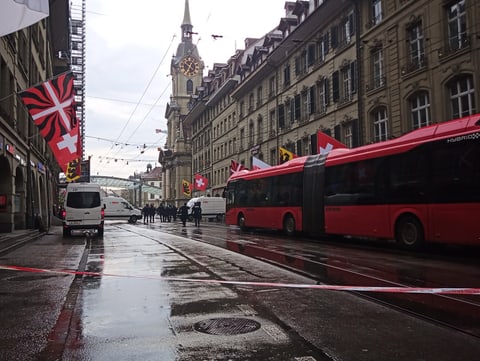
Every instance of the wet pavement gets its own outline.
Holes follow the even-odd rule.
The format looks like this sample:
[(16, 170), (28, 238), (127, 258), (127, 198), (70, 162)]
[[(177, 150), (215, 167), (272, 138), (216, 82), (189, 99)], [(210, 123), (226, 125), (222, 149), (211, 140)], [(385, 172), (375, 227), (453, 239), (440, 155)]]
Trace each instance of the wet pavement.
[[(212, 238), (212, 243), (221, 242), (222, 234), (216, 237), (208, 232), (216, 226), (204, 225), (203, 231), (189, 227), (184, 231), (177, 225), (123, 225), (108, 224), (103, 239), (95, 238), (89, 242), (81, 235), (63, 241), (60, 229), (1, 257), (0, 264), (45, 268), (53, 270), (86, 270), (90, 274), (37, 273), (0, 270), (0, 360), (287, 360), (309, 361), (320, 360), (476, 360), (480, 349), (480, 339), (414, 317), (345, 292), (284, 288), (278, 283), (315, 284), (312, 279), (244, 255), (181, 236)], [(218, 280), (272, 283), (268, 286), (217, 283)], [(163, 232), (162, 227), (178, 228), (178, 235)]]

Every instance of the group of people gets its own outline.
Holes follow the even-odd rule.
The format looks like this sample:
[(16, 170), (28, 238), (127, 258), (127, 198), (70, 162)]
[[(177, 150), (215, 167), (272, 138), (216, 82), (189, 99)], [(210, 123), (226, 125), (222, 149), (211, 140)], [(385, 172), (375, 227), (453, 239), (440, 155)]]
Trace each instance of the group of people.
[[(200, 202), (196, 202), (192, 208), (192, 215), (195, 222), (195, 226), (200, 226), (200, 222), (202, 213), (201, 206)], [(184, 205), (179, 208), (180, 219), (181, 219), (183, 226), (186, 226), (186, 222), (188, 218), (189, 210), (190, 206), (189, 208), (185, 202)]]
[(170, 204), (168, 205), (161, 204), (159, 207), (155, 207), (154, 204), (147, 204), (142, 208), (143, 222), (145, 224), (154, 222), (157, 215), (159, 216), (161, 222), (167, 222), (176, 221), (177, 215), (177, 208), (173, 205)]
[[(157, 208), (152, 204), (147, 204), (143, 207), (142, 211), (143, 217), (143, 223), (145, 224), (154, 222), (156, 215), (159, 215), (161, 222), (172, 222), (172, 218), (175, 223), (177, 216), (177, 210), (179, 215), (182, 222), (183, 226), (186, 226), (186, 222), (189, 216), (189, 210), (190, 208), (185, 202), (184, 205), (177, 209), (174, 205), (166, 205), (162, 204)], [(196, 227), (200, 226), (200, 222), (202, 215), (201, 205), (200, 202), (196, 202), (192, 208), (192, 214)]]

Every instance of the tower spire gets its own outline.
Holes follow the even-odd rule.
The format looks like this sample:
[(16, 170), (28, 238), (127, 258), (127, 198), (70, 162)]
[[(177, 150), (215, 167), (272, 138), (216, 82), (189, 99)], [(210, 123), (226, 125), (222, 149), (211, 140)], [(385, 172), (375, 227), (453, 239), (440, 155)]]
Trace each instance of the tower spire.
[(192, 40), (192, 31), (193, 27), (191, 23), (190, 13), (189, 6), (189, 1), (185, 0), (185, 3), (184, 18), (181, 26), (182, 30), (182, 41), (185, 42), (191, 42)]
[(187, 0), (185, 0), (185, 4), (184, 17), (182, 24), (182, 26), (185, 25), (192, 25), (191, 22), (189, 6), (189, 1)]

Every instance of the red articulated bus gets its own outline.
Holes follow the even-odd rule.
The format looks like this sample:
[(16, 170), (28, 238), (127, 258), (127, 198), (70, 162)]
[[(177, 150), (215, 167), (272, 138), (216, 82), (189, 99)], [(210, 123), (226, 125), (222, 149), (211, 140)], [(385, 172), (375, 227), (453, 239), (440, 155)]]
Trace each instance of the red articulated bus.
[(392, 239), (409, 248), (415, 248), (426, 242), (474, 245), (480, 244), (480, 192), (480, 114), (421, 128), (395, 139), (351, 149), (334, 149), (327, 155), (315, 155), (296, 158), (283, 164), (253, 171), (239, 171), (229, 178), (226, 189), (226, 224), (239, 225), (241, 229), (254, 228), (265, 228), (283, 230), (288, 236), (300, 231), (310, 236), (327, 235), (355, 236), (382, 239)]

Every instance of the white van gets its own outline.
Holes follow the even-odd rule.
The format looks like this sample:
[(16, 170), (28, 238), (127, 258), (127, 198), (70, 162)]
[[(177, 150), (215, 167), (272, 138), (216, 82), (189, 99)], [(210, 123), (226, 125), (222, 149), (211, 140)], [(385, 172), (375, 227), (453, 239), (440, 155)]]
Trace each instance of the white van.
[(125, 199), (121, 197), (115, 196), (107, 196), (103, 198), (103, 203), (105, 206), (105, 219), (126, 219), (130, 223), (136, 224), (137, 220), (142, 219), (142, 211), (132, 205)]
[(225, 198), (219, 197), (212, 197), (200, 196), (202, 197), (191, 198), (187, 203), (188, 208), (189, 206), (190, 217), (188, 218), (193, 219), (193, 215), (191, 214), (193, 206), (198, 202), (200, 202), (202, 213), (202, 218), (215, 219), (218, 221), (222, 220), (225, 215), (226, 209), (226, 205)]
[(70, 236), (72, 230), (82, 230), (92, 229), (97, 231), (98, 236), (102, 237), (104, 233), (104, 213), (101, 189), (98, 184), (90, 183), (70, 183), (67, 185), (63, 212), (62, 216), (63, 220), (63, 236), (66, 237)]

